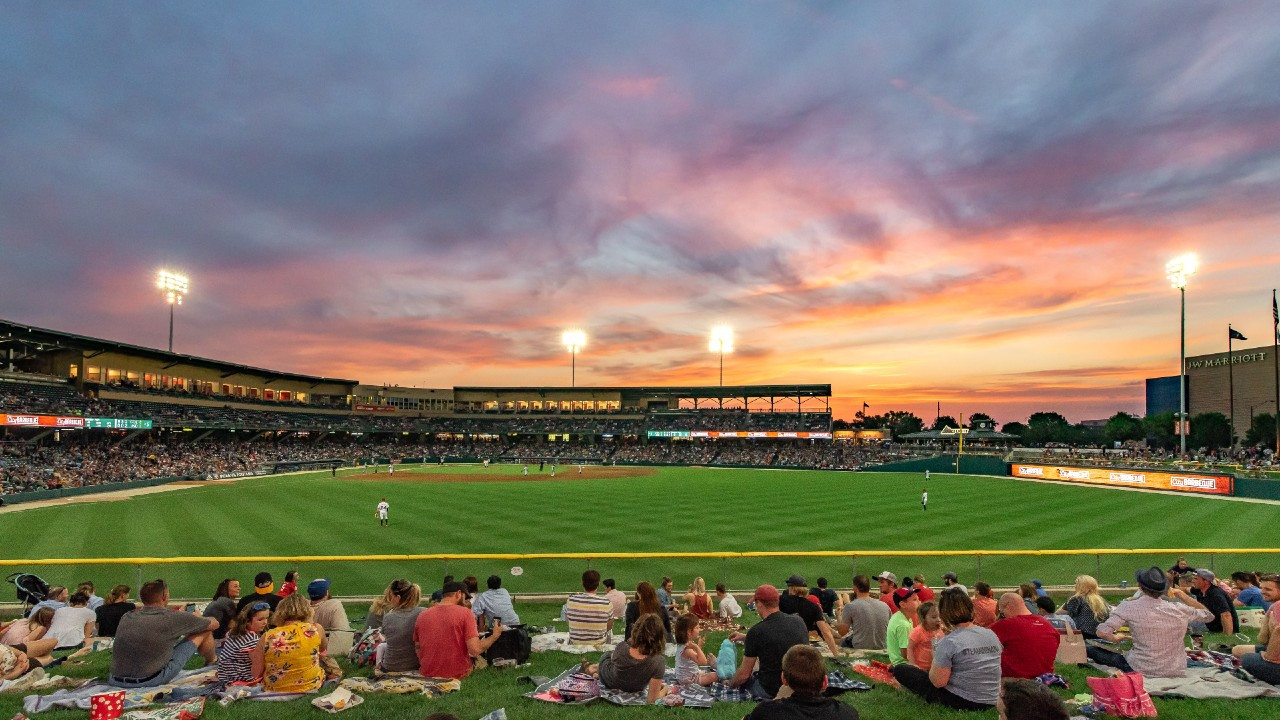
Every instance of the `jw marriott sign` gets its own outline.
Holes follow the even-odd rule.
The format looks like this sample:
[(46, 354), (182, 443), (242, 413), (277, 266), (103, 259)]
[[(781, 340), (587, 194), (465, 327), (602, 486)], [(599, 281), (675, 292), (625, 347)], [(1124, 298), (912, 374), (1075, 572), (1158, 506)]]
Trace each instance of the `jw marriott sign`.
[(1226, 354), (1216, 357), (1210, 357), (1206, 359), (1188, 359), (1186, 367), (1187, 370), (1220, 366), (1225, 366), (1229, 364), (1241, 364), (1266, 361), (1267, 357), (1267, 352), (1252, 352), (1250, 353), (1238, 353), (1230, 356)]

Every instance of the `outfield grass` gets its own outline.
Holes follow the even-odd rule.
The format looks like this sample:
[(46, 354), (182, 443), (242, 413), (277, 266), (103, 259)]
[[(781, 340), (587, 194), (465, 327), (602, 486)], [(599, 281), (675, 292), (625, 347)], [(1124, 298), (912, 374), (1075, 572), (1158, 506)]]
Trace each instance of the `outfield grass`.
[[(707, 710), (683, 708), (619, 707), (601, 701), (587, 707), (556, 706), (521, 697), (529, 686), (516, 684), (516, 677), (527, 674), (552, 676), (577, 663), (581, 656), (554, 652), (533, 654), (530, 665), (514, 669), (488, 669), (475, 672), (463, 682), (462, 690), (430, 701), (420, 696), (367, 694), (362, 705), (340, 714), (347, 720), (419, 720), (434, 712), (451, 712), (463, 720), (475, 720), (502, 706), (512, 720), (573, 720), (586, 717), (614, 720), (645, 718), (696, 718), (700, 720), (738, 720), (755, 705), (748, 703), (720, 703)], [(857, 708), (862, 720), (995, 720), (997, 712), (963, 713), (926, 705), (904, 691), (878, 685), (869, 692), (844, 694), (841, 699)], [(1280, 700), (1218, 701), (1154, 699), (1160, 716), (1166, 720), (1256, 720), (1280, 717)], [(306, 699), (282, 703), (240, 702), (224, 708), (210, 701), (202, 717), (208, 720), (268, 720), (323, 717)], [(58, 673), (79, 677), (104, 677), (109, 667), (109, 652), (103, 651), (88, 656), (86, 663), (62, 668)], [(1055, 689), (1064, 699), (1088, 690), (1085, 678), (1098, 672), (1072, 666), (1060, 666), (1056, 669), (1072, 684), (1070, 690)], [(517, 609), (525, 622), (541, 625), (550, 621), (554, 614), (548, 605), (517, 604)], [(0, 694), (0, 717), (11, 717), (21, 709), (21, 696)], [(52, 720), (81, 720), (87, 713), (81, 710), (52, 710), (38, 716)], [(343, 657), (339, 662), (349, 675), (369, 675), (368, 668), (352, 670)], [(704, 647), (717, 649), (724, 634), (710, 634)], [(348, 606), (354, 623), (365, 616), (362, 607)], [(1210, 643), (1228, 641), (1224, 636), (1207, 636)], [(759, 617), (748, 611), (743, 620), (749, 624)], [(198, 657), (190, 667), (199, 666)]]
[[(521, 479), (518, 466), (481, 467), (429, 466), (395, 474), (330, 476), (327, 472), (250, 479), (111, 502), (90, 502), (0, 514), (0, 558), (355, 555), (449, 553), (796, 551), (857, 550), (858, 557), (815, 558), (653, 559), (303, 563), (302, 577), (330, 576), (339, 595), (380, 593), (390, 579), (402, 575), (433, 589), (443, 574), (503, 575), (513, 592), (570, 590), (585, 567), (592, 566), (628, 590), (639, 580), (671, 575), (680, 589), (696, 575), (743, 590), (765, 581), (779, 584), (791, 573), (830, 577), (833, 586), (847, 586), (854, 570), (871, 575), (887, 568), (901, 576), (923, 570), (935, 584), (943, 571), (954, 570), (971, 586), (980, 572), (976, 557), (883, 558), (876, 551), (919, 550), (1212, 547), (1268, 547), (1273, 537), (1240, 529), (1269, 527), (1275, 506), (1209, 498), (1026, 482), (1008, 478), (932, 475), (927, 513), (918, 504), (923, 481), (920, 474), (660, 468), (645, 476), (579, 480), (571, 467), (567, 479)], [(1017, 584), (1034, 576), (1049, 584), (1068, 584), (1081, 572), (1096, 574), (1105, 585), (1131, 579), (1134, 567), (1174, 562), (1170, 555), (983, 557), (980, 577), (996, 585)], [(175, 597), (208, 597), (221, 577), (248, 578), (265, 568), (281, 579), (288, 563), (230, 562), (147, 566), (140, 576), (169, 578)], [(102, 589), (120, 581), (135, 586), (140, 574), (135, 566), (24, 566), (18, 567), (66, 585), (91, 577)], [(1219, 570), (1276, 567), (1274, 555), (1216, 556), (1190, 554), (1191, 564)], [(392, 527), (379, 529), (373, 507), (384, 495), (392, 505)], [(492, 482), (436, 482), (444, 473), (457, 479), (498, 479)], [(518, 578), (509, 574), (517, 562), (526, 571)]]

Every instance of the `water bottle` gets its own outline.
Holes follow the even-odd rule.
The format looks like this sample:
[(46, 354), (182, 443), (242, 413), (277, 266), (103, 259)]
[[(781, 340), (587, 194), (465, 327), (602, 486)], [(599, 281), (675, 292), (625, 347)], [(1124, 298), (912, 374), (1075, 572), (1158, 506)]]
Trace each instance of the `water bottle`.
[(1121, 588), (1123, 589), (1127, 589), (1128, 584), (1127, 580), (1122, 580), (1121, 584)]

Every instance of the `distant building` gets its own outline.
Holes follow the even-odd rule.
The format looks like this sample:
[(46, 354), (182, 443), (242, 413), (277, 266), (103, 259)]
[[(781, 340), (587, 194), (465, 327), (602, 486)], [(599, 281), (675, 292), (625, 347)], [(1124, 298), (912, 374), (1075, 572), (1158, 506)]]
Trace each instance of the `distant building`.
[[(1186, 358), (1187, 390), (1187, 412), (1192, 417), (1201, 413), (1217, 412), (1230, 418), (1232, 414), (1230, 386), (1234, 384), (1234, 416), (1236, 433), (1243, 436), (1251, 425), (1251, 415), (1276, 412), (1275, 358), (1271, 345), (1251, 348), (1236, 348), (1229, 358), (1227, 351)], [(1177, 411), (1179, 405), (1177, 376), (1147, 379), (1147, 412)]]

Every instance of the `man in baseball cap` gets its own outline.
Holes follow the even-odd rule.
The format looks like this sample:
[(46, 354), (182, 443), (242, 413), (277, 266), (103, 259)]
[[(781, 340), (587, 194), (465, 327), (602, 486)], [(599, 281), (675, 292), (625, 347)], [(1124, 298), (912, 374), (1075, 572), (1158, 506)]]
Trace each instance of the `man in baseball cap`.
[(833, 656), (840, 655), (833, 632), (822, 611), (820, 604), (809, 593), (806, 581), (800, 575), (793, 575), (786, 581), (787, 593), (779, 599), (779, 608), (782, 612), (798, 616), (804, 621), (807, 633), (817, 633), (827, 645)]
[(898, 607), (893, 598), (893, 593), (898, 587), (898, 577), (893, 573), (888, 571), (884, 571), (873, 578), (879, 583), (879, 599), (888, 605), (892, 612), (898, 612)]
[[(1183, 628), (1194, 622), (1205, 623), (1214, 618), (1212, 613), (1187, 593), (1176, 586), (1170, 589), (1163, 569), (1154, 566), (1136, 571), (1135, 576), (1141, 594), (1117, 605), (1106, 620), (1097, 627), (1098, 638), (1115, 643), (1119, 638), (1116, 633), (1119, 628), (1127, 625), (1131, 631), (1133, 646), (1125, 655), (1090, 645), (1086, 649), (1091, 661), (1130, 672), (1137, 671), (1148, 677), (1184, 677), (1187, 668)], [(1166, 591), (1169, 598), (1175, 602), (1165, 601)]]
[(1208, 609), (1215, 617), (1203, 627), (1192, 625), (1193, 635), (1202, 635), (1205, 630), (1216, 633), (1233, 634), (1239, 626), (1239, 619), (1233, 602), (1224, 590), (1216, 584), (1215, 575), (1210, 569), (1195, 569), (1193, 576), (1191, 595)]
[(892, 666), (907, 662), (905, 651), (909, 643), (909, 636), (911, 631), (916, 623), (916, 612), (920, 603), (915, 587), (905, 587), (896, 589), (892, 595), (895, 604), (899, 609), (891, 616), (886, 634), (886, 650)]
[(780, 592), (773, 585), (761, 585), (754, 591), (753, 600), (761, 619), (745, 633), (732, 633), (729, 638), (735, 642), (744, 642), (744, 657), (735, 676), (726, 682), (730, 687), (747, 689), (756, 699), (766, 700), (774, 698), (782, 685), (782, 658), (792, 646), (808, 644), (808, 632), (802, 618), (779, 611)]
[(267, 602), (272, 612), (283, 598), (274, 593), (274, 585), (272, 575), (265, 571), (257, 574), (254, 581), (255, 587), (253, 593), (243, 595), (237, 604), (237, 613), (247, 605), (258, 602)]

